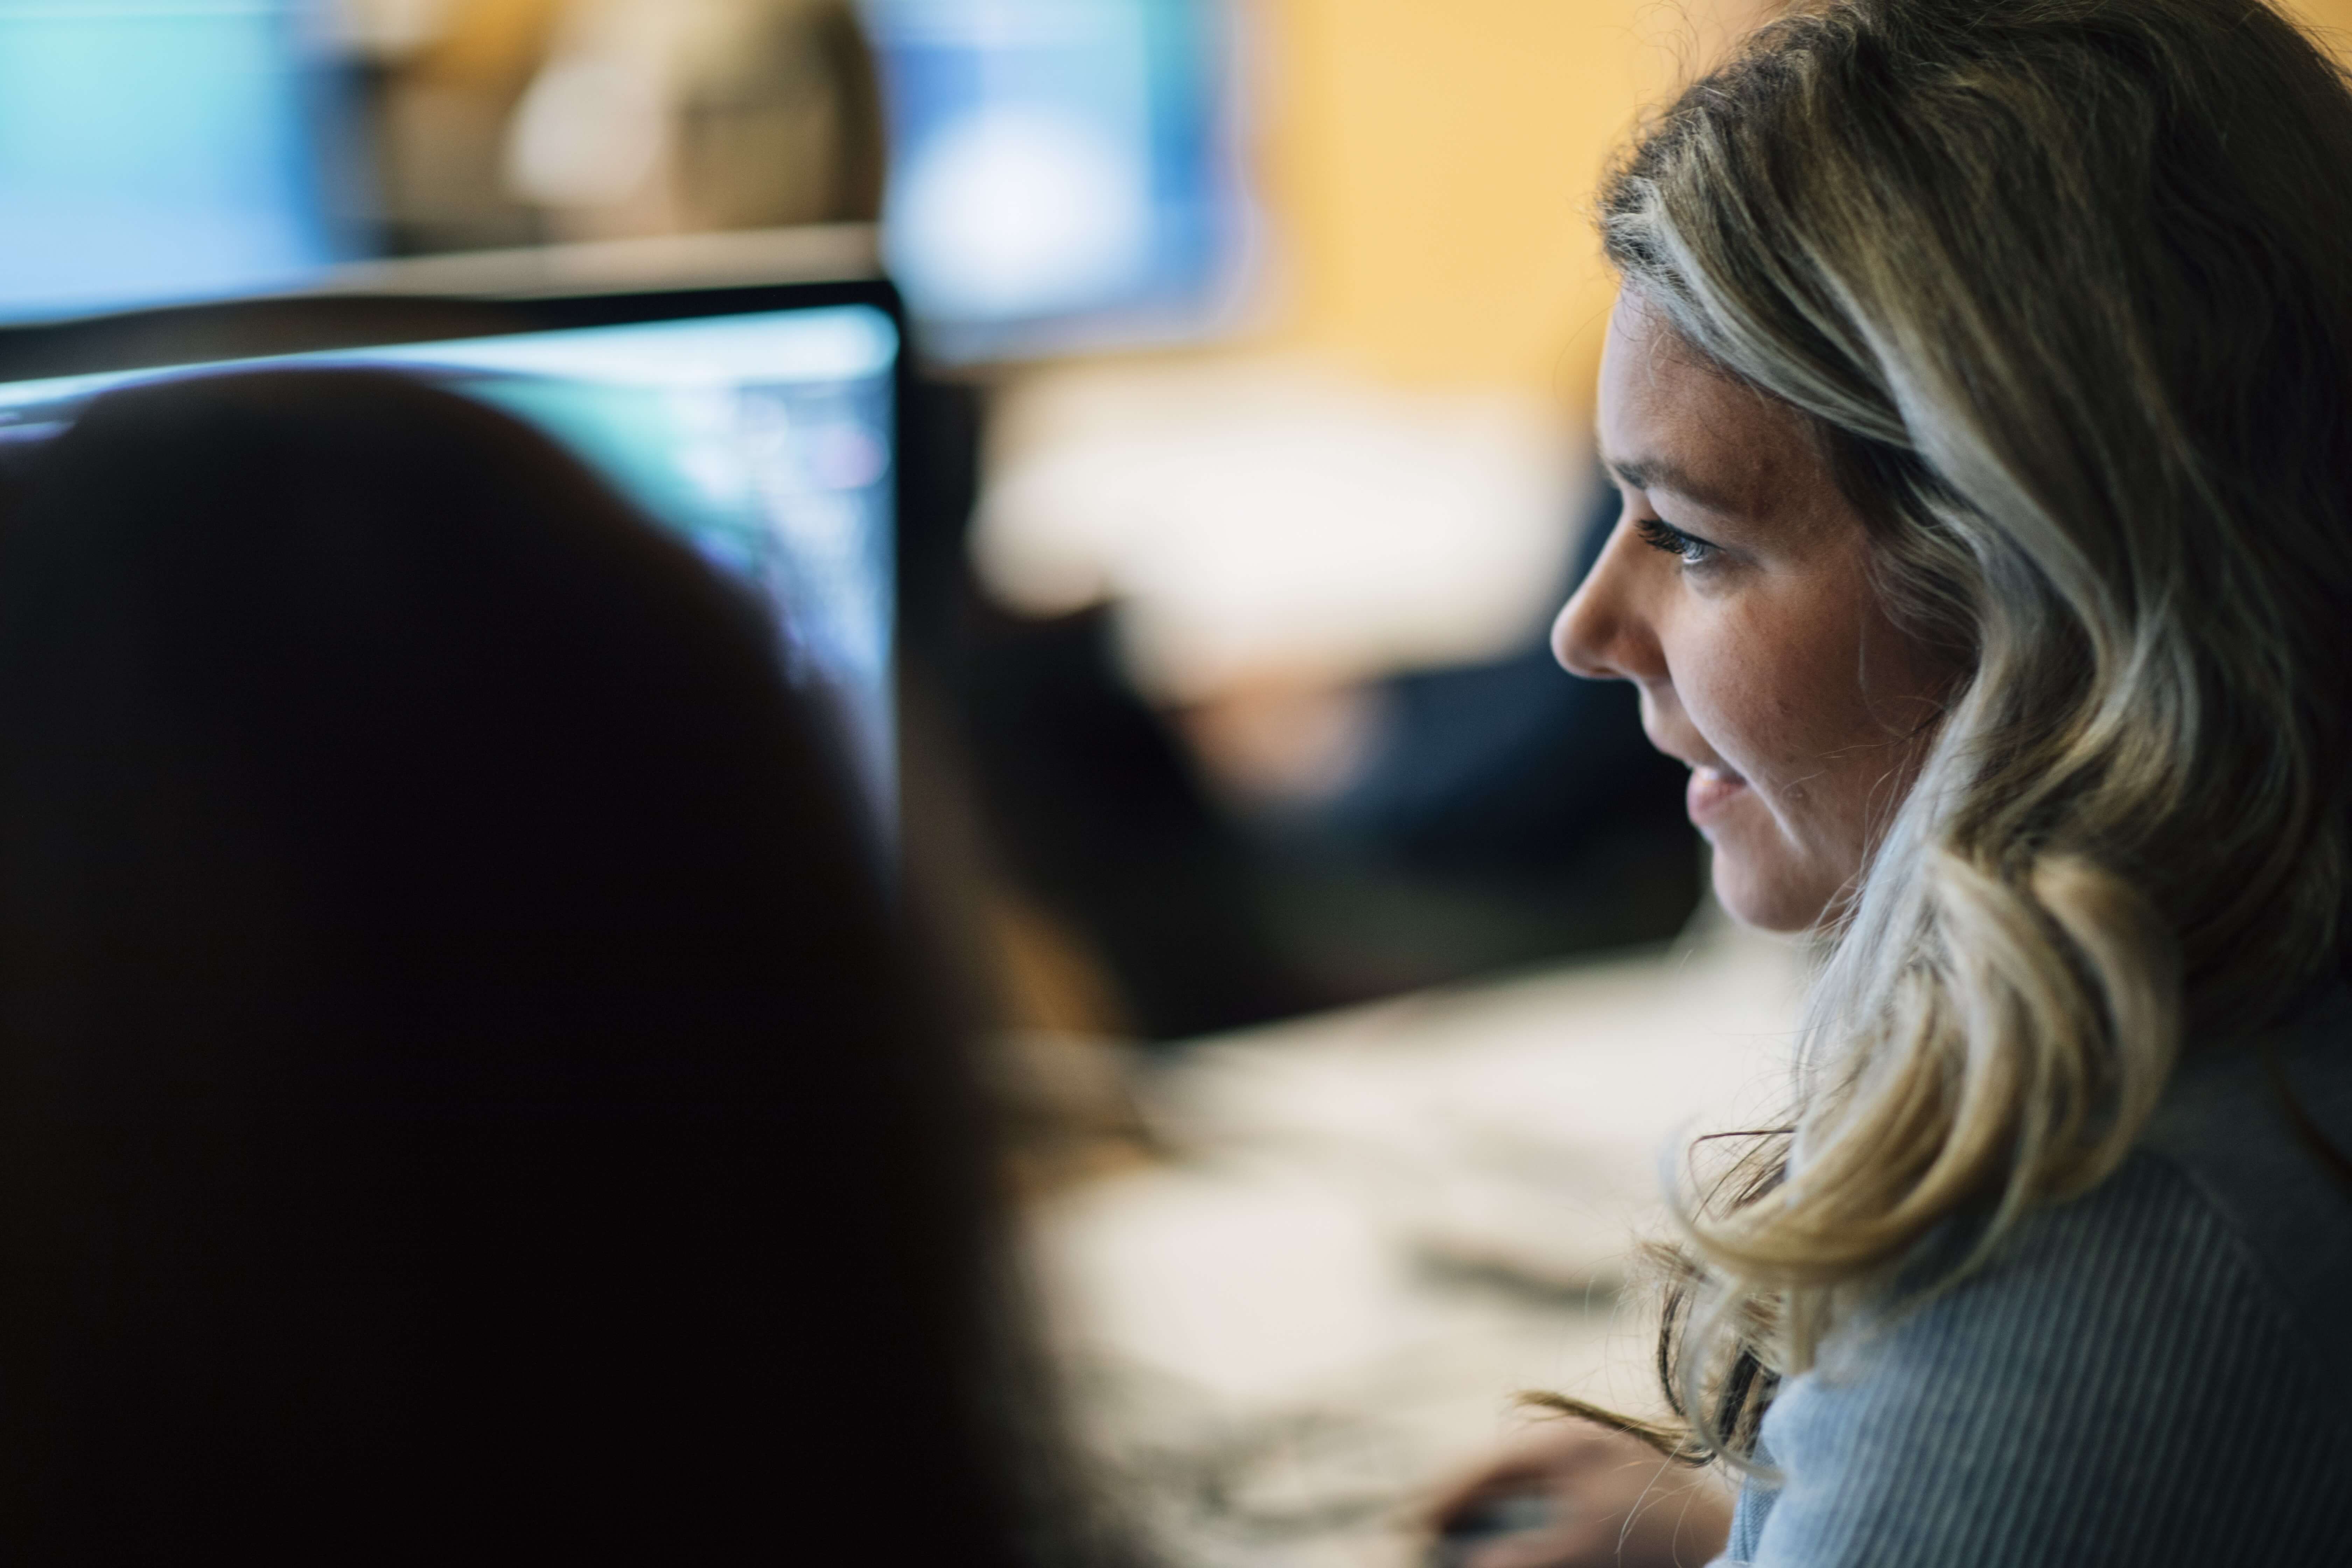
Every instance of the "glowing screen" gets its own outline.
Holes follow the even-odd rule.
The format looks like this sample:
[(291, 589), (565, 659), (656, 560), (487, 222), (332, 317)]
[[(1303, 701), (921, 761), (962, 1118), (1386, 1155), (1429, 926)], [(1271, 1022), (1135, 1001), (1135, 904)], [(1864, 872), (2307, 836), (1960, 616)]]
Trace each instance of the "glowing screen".
[(322, 212), (317, 104), (326, 79), (312, 67), (303, 12), (287, 0), (0, 0), (0, 208), (7, 226), (0, 250), (0, 319), (22, 319), (284, 288), (310, 278), (334, 259)]
[[(894, 369), (900, 343), (890, 317), (871, 306), (846, 305), (320, 353), (234, 363), (362, 365), (413, 373), (507, 410), (553, 436), (713, 562), (755, 589), (774, 610), (792, 672), (835, 709), (861, 775), (887, 823), (896, 794), (891, 660), (894, 612)], [(0, 440), (37, 440), (68, 426), (79, 405), (110, 387), (221, 370), (209, 364), (0, 384)]]

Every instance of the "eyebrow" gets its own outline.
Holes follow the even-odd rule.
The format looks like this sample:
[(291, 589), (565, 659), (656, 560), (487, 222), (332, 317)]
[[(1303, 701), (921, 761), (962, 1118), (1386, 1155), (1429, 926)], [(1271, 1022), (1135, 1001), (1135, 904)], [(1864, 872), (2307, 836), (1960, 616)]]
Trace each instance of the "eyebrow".
[(1696, 478), (1686, 468), (1664, 458), (1622, 461), (1603, 457), (1603, 465), (1620, 482), (1630, 488), (1643, 490), (1663, 489), (1694, 501), (1712, 511), (1734, 514), (1741, 510), (1738, 503), (1720, 489)]

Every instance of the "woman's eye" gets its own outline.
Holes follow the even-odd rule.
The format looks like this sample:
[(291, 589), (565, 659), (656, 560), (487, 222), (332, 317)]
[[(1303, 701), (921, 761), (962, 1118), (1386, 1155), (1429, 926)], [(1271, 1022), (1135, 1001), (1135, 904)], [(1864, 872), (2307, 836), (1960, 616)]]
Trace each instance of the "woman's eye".
[(1650, 546), (1675, 556), (1686, 567), (1703, 565), (1717, 552), (1717, 547), (1705, 541), (1690, 535), (1654, 517), (1636, 519), (1635, 526), (1640, 536)]

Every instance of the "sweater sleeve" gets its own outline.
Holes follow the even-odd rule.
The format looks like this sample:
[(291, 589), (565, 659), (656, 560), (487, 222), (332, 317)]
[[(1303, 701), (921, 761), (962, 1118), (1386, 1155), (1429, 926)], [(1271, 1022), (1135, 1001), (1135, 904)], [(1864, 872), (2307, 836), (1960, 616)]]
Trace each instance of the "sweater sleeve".
[(1781, 1479), (1776, 1489), (1750, 1483), (1724, 1563), (1763, 1568), (2189, 1568), (2238, 1563), (2285, 1565), (2352, 1561), (2352, 1427), (2345, 1400), (2238, 1237), (2166, 1160), (2142, 1152), (2090, 1195), (2033, 1218), (1992, 1264), (1941, 1296), (1834, 1347), (1821, 1367), (1787, 1384), (1766, 1417), (1762, 1442)]

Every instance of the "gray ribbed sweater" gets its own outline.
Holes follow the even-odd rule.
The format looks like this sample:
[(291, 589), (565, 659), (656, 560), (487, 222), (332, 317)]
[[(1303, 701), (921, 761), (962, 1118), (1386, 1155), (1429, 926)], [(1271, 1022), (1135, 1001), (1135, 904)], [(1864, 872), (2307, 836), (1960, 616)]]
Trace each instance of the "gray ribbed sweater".
[[(2297, 1133), (2258, 1053), (2233, 1047), (2189, 1058), (2147, 1138), (2118, 1173), (2086, 1196), (2033, 1217), (1983, 1272), (1886, 1326), (1850, 1335), (1814, 1372), (1788, 1383), (1766, 1416), (1761, 1441), (1783, 1484), (1744, 1490), (1724, 1563), (1767, 1568), (2154, 1568), (2352, 1563), (2352, 1199)], [(2335, 1148), (2352, 1151), (2352, 999), (2338, 994), (2283, 1038), (2279, 1056), (2297, 1100)]]

